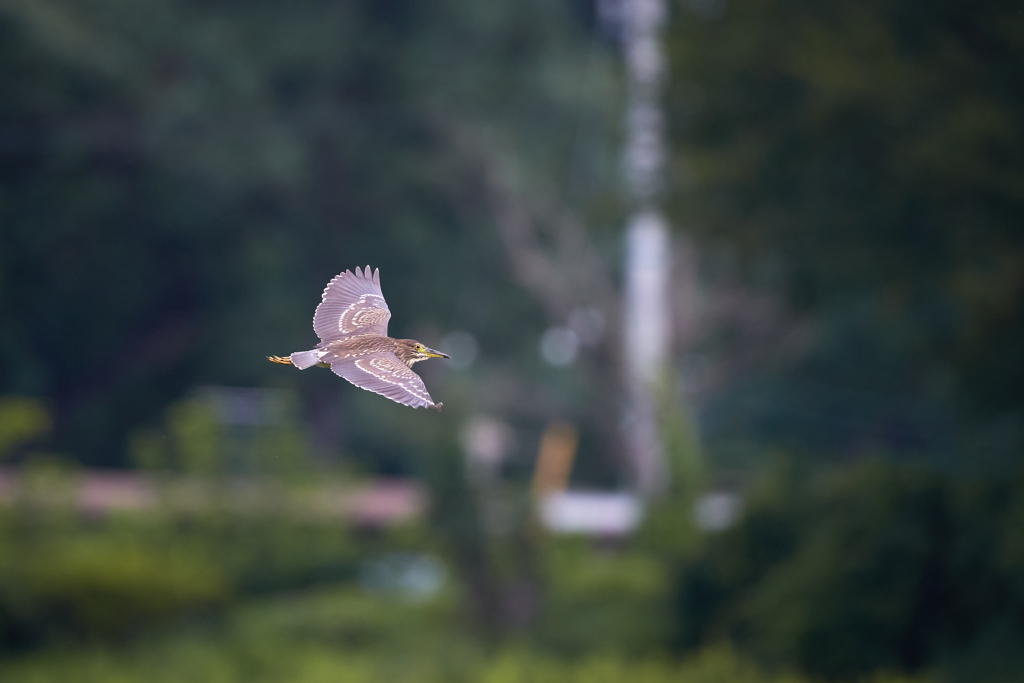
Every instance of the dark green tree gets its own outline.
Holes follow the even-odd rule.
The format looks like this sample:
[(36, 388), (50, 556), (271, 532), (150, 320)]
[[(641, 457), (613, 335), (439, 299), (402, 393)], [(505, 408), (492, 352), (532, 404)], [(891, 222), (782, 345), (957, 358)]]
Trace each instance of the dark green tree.
[[(782, 290), (791, 307), (814, 322), (810, 343), (799, 356), (746, 375), (783, 379), (738, 390), (774, 407), (745, 426), (770, 439), (795, 440), (813, 449), (947, 452), (959, 438), (987, 435), (985, 451), (1005, 460), (1019, 444), (1024, 395), (1024, 326), (1024, 194), (1020, 181), (1024, 165), (1024, 90), (1020, 67), (1024, 54), (1024, 16), (1016, 2), (806, 2), (799, 0), (678, 2), (669, 39), (673, 78), (669, 92), (670, 124), (678, 153), (673, 190), (676, 223), (699, 237), (708, 254), (734, 255), (749, 282)], [(722, 412), (743, 413), (743, 406), (727, 396)], [(814, 435), (824, 429), (834, 436), (824, 440)], [(709, 273), (722, 259), (708, 258)]]
[[(536, 361), (536, 340), (549, 321), (535, 301), (510, 275), (490, 206), (478, 190), (479, 167), (453, 143), (453, 132), (471, 131), (496, 156), (509, 159), (529, 181), (516, 190), (529, 201), (545, 196), (536, 189), (567, 184), (578, 142), (579, 121), (608, 102), (604, 47), (594, 47), (592, 12), (540, 3), (496, 3), (485, 8), (457, 0), (424, 6), (408, 2), (191, 3), (178, 0), (148, 0), (131, 7), (59, 1), (6, 3), (0, 11), (0, 384), (3, 392), (44, 397), (55, 416), (54, 447), (94, 464), (123, 464), (124, 435), (158, 420), (164, 408), (197, 384), (300, 384), (297, 374), (282, 373), (262, 360), (266, 355), (310, 346), (309, 318), (326, 281), (341, 269), (371, 263), (381, 269), (398, 336), (437, 337), (451, 329), (470, 329), (485, 350), (479, 365), (518, 385), (544, 371)], [(307, 412), (327, 444), (342, 442), (385, 461), (403, 457), (379, 438), (373, 422), (355, 418), (362, 398), (322, 373), (302, 376)], [(547, 382), (556, 411), (573, 404), (581, 372)], [(517, 403), (528, 423), (546, 419), (508, 391), (487, 408), (498, 413)], [(431, 377), (482, 392), (477, 369), (467, 375)], [(578, 77), (596, 57), (596, 86), (588, 91)], [(577, 197), (598, 193), (594, 182), (576, 183)]]

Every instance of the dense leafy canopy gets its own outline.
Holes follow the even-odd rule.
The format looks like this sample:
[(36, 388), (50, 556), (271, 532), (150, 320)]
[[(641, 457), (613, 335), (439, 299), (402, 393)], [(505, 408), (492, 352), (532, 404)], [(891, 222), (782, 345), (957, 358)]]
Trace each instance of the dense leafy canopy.
[[(819, 427), (839, 436), (837, 440), (810, 439), (813, 448), (903, 450), (945, 452), (965, 434), (984, 433), (1003, 458), (1020, 446), (1024, 344), (1024, 107), (1024, 18), (1015, 2), (804, 2), (795, 0), (682, 3), (669, 35), (674, 82), (668, 94), (677, 145), (675, 221), (698, 235), (706, 245), (745, 263), (746, 278), (781, 292), (813, 321), (813, 339), (774, 376), (785, 381), (747, 387), (762, 400), (790, 406), (753, 417), (806, 443)], [(721, 410), (745, 410), (731, 401)]]
[[(0, 145), (0, 184), (2, 353), (0, 380), (6, 392), (44, 397), (56, 415), (56, 448), (92, 464), (124, 464), (123, 438), (141, 424), (156, 422), (167, 405), (198, 384), (300, 384), (298, 379), (262, 362), (266, 355), (308, 348), (315, 342), (308, 325), (324, 284), (340, 270), (370, 263), (380, 269), (394, 316), (391, 333), (438, 344), (444, 332), (463, 328), (477, 337), (491, 381), (512, 389), (497, 394), (476, 381), (461, 383), (483, 398), (485, 409), (541, 415), (527, 398), (536, 388), (519, 378), (542, 376), (535, 348), (547, 318), (509, 275), (490, 209), (478, 187), (479, 162), (458, 151), (455, 141), (467, 136), (489, 149), (521, 150), (509, 157), (535, 188), (566, 183), (573, 163), (582, 168), (594, 154), (574, 151), (581, 114), (600, 127), (609, 102), (601, 70), (593, 68), (588, 88), (577, 86), (578, 75), (609, 55), (591, 36), (592, 15), (541, 3), (478, 9), (471, 3), (363, 3), (213, 4), (152, 0), (128, 7), (98, 0), (85, 3), (9, 3), (0, 14)], [(372, 419), (346, 419), (363, 400), (322, 376), (301, 378), (311, 415), (326, 444), (350, 446), (393, 458)], [(560, 373), (546, 390), (545, 408), (573, 412), (577, 391), (564, 391)], [(595, 191), (585, 168), (577, 173), (577, 196)]]

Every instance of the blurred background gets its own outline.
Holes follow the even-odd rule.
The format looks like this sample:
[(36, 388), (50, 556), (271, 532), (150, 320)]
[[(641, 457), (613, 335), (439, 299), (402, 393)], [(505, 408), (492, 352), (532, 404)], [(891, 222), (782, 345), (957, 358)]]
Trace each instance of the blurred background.
[[(0, 0), (0, 679), (6, 682), (633, 681), (1006, 681), (1024, 678), (1024, 14), (1018, 0), (750, 0), (376, 1)], [(311, 316), (326, 282), (343, 269), (379, 267), (394, 337), (412, 337), (453, 357), (416, 366), (443, 412), (412, 411), (315, 368), (301, 373), (264, 360), (314, 346)]]

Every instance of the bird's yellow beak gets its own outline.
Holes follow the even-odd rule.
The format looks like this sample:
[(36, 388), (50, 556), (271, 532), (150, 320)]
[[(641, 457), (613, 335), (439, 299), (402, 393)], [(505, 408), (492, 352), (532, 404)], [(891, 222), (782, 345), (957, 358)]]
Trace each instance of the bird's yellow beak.
[(430, 357), (450, 359), (450, 356), (435, 350), (427, 348), (423, 353)]

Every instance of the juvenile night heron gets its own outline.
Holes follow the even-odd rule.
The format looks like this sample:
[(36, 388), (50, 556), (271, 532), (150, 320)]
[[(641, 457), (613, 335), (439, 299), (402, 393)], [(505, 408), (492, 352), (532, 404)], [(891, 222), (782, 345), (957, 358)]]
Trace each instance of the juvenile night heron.
[(382, 395), (396, 402), (416, 408), (425, 407), (440, 411), (443, 404), (433, 402), (421, 378), (410, 369), (416, 362), (432, 358), (450, 358), (446, 354), (433, 350), (414, 340), (387, 337), (387, 327), (391, 314), (381, 292), (378, 269), (371, 272), (368, 265), (365, 270), (345, 271), (331, 280), (326, 287), (313, 319), (313, 327), (321, 342), (312, 350), (292, 353), (287, 357), (269, 356), (270, 361), (305, 369), (314, 365), (329, 366), (333, 372), (359, 387)]

